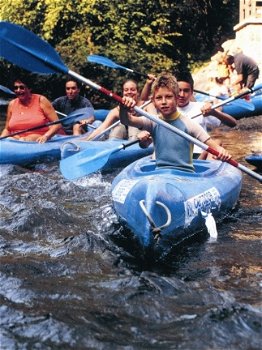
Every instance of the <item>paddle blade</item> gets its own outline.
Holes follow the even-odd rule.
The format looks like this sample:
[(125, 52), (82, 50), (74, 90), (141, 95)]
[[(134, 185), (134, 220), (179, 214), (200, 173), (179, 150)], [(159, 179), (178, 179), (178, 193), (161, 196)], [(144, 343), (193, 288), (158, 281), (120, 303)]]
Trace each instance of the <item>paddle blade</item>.
[(67, 73), (68, 69), (64, 64), (57, 52), (48, 43), (41, 39), (33, 33), (23, 27), (7, 22), (2, 21), (0, 24), (0, 55), (12, 63), (29, 71), (46, 74), (51, 74), (59, 72)]
[[(0, 85), (0, 90), (9, 95), (13, 96), (16, 94), (8, 88), (2, 85)], [(1, 43), (0, 45), (1, 47)]]
[[(69, 180), (74, 180), (86, 176), (103, 168), (109, 160), (110, 156), (119, 151), (126, 148), (131, 146), (139, 142), (139, 140), (134, 140), (125, 144), (121, 144), (116, 147), (102, 151), (93, 146), (92, 143), (87, 141), (88, 148), (64, 159), (60, 160), (60, 170), (62, 174), (65, 178)], [(77, 145), (72, 143), (65, 144), (61, 147), (63, 148), (68, 145), (72, 149), (72, 153), (77, 149)], [(66, 150), (62, 149), (62, 153), (66, 154), (70, 153), (70, 149)], [(104, 143), (103, 141), (100, 142)]]
[(113, 68), (118, 68), (122, 67), (120, 66), (111, 60), (103, 56), (95, 55), (90, 55), (87, 57), (87, 61), (94, 63), (100, 64), (106, 66)]
[(94, 109), (91, 107), (88, 107), (84, 108), (78, 109), (68, 115), (67, 117), (63, 118), (60, 120), (64, 127), (75, 123), (84, 119), (86, 119), (92, 116), (94, 116)]
[(70, 180), (74, 180), (83, 177), (100, 170), (108, 161), (111, 154), (123, 148), (123, 146), (119, 146), (122, 148), (112, 149), (106, 150), (101, 152), (94, 148), (90, 141), (90, 147), (73, 155), (61, 160), (60, 163), (60, 170), (62, 174), (66, 179)]

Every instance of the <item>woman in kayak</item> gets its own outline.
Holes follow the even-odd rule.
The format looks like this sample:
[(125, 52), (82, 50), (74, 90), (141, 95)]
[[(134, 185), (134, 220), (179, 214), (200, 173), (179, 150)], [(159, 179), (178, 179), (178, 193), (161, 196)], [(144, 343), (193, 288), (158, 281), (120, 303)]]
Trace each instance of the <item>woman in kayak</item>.
[[(136, 139), (138, 134), (141, 130), (134, 127), (128, 127), (120, 123), (112, 129), (108, 138), (127, 139), (131, 141)], [(120, 110), (119, 105), (111, 110), (109, 112), (103, 123), (90, 135), (85, 140), (91, 140), (95, 138), (99, 134), (104, 131), (120, 119), (119, 114)], [(139, 94), (137, 82), (131, 79), (125, 81), (123, 85), (122, 95), (134, 99), (138, 105), (141, 105), (143, 101), (139, 101)]]
[[(34, 127), (41, 126), (45, 124), (59, 120), (54, 108), (49, 100), (42, 95), (31, 93), (31, 82), (29, 77), (17, 77), (14, 81), (13, 89), (17, 97), (9, 103), (7, 111), (7, 117), (5, 126), (1, 136), (7, 136), (12, 133), (22, 131)], [(50, 126), (44, 126), (38, 129), (31, 131), (25, 131), (13, 137), (23, 141), (37, 141), (35, 142), (43, 143), (50, 139), (53, 135), (57, 133), (61, 127), (61, 124), (58, 124)], [(63, 131), (59, 132), (63, 134)]]

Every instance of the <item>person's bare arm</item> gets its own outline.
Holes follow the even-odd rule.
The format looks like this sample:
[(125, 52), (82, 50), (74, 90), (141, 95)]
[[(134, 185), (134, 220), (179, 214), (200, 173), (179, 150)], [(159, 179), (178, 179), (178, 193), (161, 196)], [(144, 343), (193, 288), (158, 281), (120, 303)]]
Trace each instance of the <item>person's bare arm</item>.
[(204, 117), (211, 115), (217, 118), (222, 122), (227, 125), (231, 127), (233, 127), (237, 125), (237, 122), (235, 118), (228, 114), (223, 112), (219, 109), (212, 109), (212, 104), (210, 103), (205, 103), (205, 105), (201, 108), (201, 112), (202, 112)]
[(144, 124), (142, 118), (137, 117), (133, 115), (132, 114), (132, 110), (135, 105), (136, 105), (136, 101), (133, 99), (129, 97), (123, 97), (123, 101), (124, 105), (120, 105), (120, 120), (122, 124), (132, 126), (139, 128), (142, 128)]
[(212, 113), (209, 113), (217, 118), (222, 122), (228, 126), (233, 127), (237, 125), (237, 122), (235, 118), (228, 114), (221, 111), (217, 109), (212, 110)]
[(227, 150), (223, 148), (224, 147), (218, 145), (212, 138), (210, 138), (204, 143), (211, 148), (212, 148), (218, 151), (219, 153), (220, 154), (216, 157), (214, 158), (224, 161), (231, 159), (232, 157)]
[(7, 116), (4, 129), (3, 130), (1, 134), (1, 136), (6, 136), (10, 134), (9, 127), (9, 121), (11, 117), (12, 113), (13, 103), (13, 101), (11, 101), (8, 106), (7, 111)]
[(88, 141), (91, 140), (97, 136), (99, 134), (105, 130), (110, 126), (116, 121), (119, 119), (119, 108), (117, 107), (115, 107), (108, 113), (105, 119), (101, 125), (87, 137), (82, 140)]
[(141, 101), (145, 101), (149, 100), (151, 92), (151, 88), (153, 83), (155, 79), (155, 76), (151, 74), (148, 74), (148, 77), (144, 86), (141, 93), (140, 97)]
[[(42, 96), (40, 98), (40, 106), (42, 109), (44, 113), (50, 122), (58, 121), (59, 119), (54, 108), (51, 103), (46, 97)], [(49, 139), (55, 134), (56, 134), (58, 130), (63, 126), (60, 123), (55, 125), (50, 126), (48, 131), (43, 135), (39, 137), (36, 141), (42, 143), (46, 142)]]

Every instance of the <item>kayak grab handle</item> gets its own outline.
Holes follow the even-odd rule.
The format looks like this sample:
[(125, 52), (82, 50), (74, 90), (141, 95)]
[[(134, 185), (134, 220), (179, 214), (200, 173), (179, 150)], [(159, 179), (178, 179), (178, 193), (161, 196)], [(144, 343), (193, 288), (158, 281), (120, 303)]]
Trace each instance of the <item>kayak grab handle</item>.
[(166, 223), (158, 227), (156, 225), (150, 214), (148, 212), (145, 206), (145, 200), (140, 200), (139, 204), (142, 210), (146, 216), (151, 226), (152, 232), (154, 236), (154, 240), (158, 241), (157, 240), (161, 237), (161, 230), (166, 227), (168, 227), (171, 223), (171, 217), (172, 219), (171, 213), (167, 206), (163, 203), (159, 201), (156, 201), (156, 204), (162, 207), (165, 211), (167, 215), (167, 219)]
[(74, 154), (80, 151), (80, 147), (78, 145), (71, 141), (67, 141), (62, 144), (60, 148), (61, 152), (61, 159), (63, 159), (73, 155)]

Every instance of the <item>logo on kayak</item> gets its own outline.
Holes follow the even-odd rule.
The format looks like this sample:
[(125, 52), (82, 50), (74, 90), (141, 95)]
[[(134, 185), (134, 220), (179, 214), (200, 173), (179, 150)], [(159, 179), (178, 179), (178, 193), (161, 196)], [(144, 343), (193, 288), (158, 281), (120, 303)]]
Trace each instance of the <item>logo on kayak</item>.
[(126, 198), (128, 194), (133, 187), (139, 180), (140, 179), (134, 180), (130, 180), (124, 179), (119, 182), (114, 189), (113, 188), (112, 195), (113, 201), (118, 202), (122, 204), (124, 204)]
[(184, 202), (185, 214), (185, 226), (188, 226), (194, 218), (198, 216), (199, 212), (203, 211), (207, 213), (211, 211), (211, 209), (217, 209), (220, 207), (221, 203), (221, 198), (218, 190), (214, 187), (213, 187), (208, 190), (198, 195), (191, 198)]

